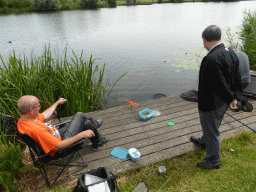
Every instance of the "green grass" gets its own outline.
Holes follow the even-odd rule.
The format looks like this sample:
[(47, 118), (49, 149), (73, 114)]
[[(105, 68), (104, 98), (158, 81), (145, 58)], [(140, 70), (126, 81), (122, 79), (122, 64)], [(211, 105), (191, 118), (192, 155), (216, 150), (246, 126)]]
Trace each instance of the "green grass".
[[(242, 191), (256, 191), (256, 174), (255, 170), (256, 164), (255, 162), (256, 158), (256, 135), (251, 132), (244, 132), (239, 135), (226, 139), (222, 141), (221, 162), (221, 169), (217, 170), (204, 170), (196, 167), (196, 163), (201, 161), (205, 155), (205, 151), (201, 150), (192, 151), (180, 157), (166, 160), (162, 162), (153, 164), (131, 171), (119, 174), (118, 176), (118, 183), (121, 191), (131, 192), (142, 180), (148, 185), (150, 191), (225, 191), (229, 192)], [(165, 174), (160, 175), (157, 169), (161, 166), (165, 166), (167, 170)]]

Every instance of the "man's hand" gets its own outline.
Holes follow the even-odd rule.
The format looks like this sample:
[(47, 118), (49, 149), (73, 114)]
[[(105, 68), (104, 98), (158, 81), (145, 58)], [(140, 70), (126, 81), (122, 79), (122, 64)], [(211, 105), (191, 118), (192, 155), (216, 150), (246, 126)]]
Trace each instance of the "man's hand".
[(233, 111), (234, 110), (238, 109), (237, 104), (237, 99), (235, 99), (230, 103), (230, 107)]
[(46, 119), (50, 117), (56, 108), (59, 104), (64, 104), (67, 100), (63, 98), (60, 98), (59, 100), (55, 102), (52, 106), (45, 110), (42, 114), (44, 115), (44, 119)]
[(60, 149), (68, 146), (75, 143), (84, 138), (90, 138), (94, 136), (95, 136), (95, 135), (92, 130), (87, 130), (82, 132), (81, 132), (78, 134), (74, 136), (61, 141), (59, 143), (56, 147), (56, 148)]
[(67, 100), (63, 98), (60, 98), (57, 102), (58, 106), (60, 104), (64, 104)]
[(90, 138), (95, 136), (94, 132), (91, 130), (87, 130), (82, 132), (81, 133), (84, 139), (85, 138)]

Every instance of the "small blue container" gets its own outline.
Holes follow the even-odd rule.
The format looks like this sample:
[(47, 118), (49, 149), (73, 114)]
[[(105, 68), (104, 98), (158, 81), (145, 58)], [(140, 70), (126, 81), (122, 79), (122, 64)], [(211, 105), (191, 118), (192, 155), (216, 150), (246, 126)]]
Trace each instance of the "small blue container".
[(135, 148), (130, 148), (129, 150), (129, 154), (133, 161), (135, 161), (139, 160), (140, 156), (141, 158), (141, 153)]
[[(147, 120), (151, 118), (152, 118), (153, 114), (154, 114), (153, 110), (147, 108), (139, 112), (140, 118), (143, 120)], [(146, 116), (145, 113), (148, 113)]]

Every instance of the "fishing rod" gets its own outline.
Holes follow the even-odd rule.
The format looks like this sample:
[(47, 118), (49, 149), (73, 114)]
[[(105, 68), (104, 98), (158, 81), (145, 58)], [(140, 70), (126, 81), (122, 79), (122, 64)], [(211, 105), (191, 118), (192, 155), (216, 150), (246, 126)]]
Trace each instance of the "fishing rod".
[(231, 115), (227, 113), (226, 114), (234, 119), (239, 122), (243, 125), (250, 129), (255, 133), (256, 133), (256, 130), (255, 130), (249, 126), (239, 120)]

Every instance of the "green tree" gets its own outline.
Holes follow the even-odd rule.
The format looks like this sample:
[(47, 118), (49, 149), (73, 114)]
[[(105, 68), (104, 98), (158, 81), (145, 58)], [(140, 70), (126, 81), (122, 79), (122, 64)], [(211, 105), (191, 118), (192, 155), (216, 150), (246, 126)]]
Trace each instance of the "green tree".
[(80, 3), (81, 8), (84, 9), (97, 9), (97, 4), (98, 0), (81, 0)]
[(7, 5), (7, 0), (0, 0), (0, 7), (3, 7)]
[(34, 10), (37, 11), (55, 11), (60, 10), (62, 6), (61, 7), (61, 2), (58, 0), (34, 0), (33, 5)]

